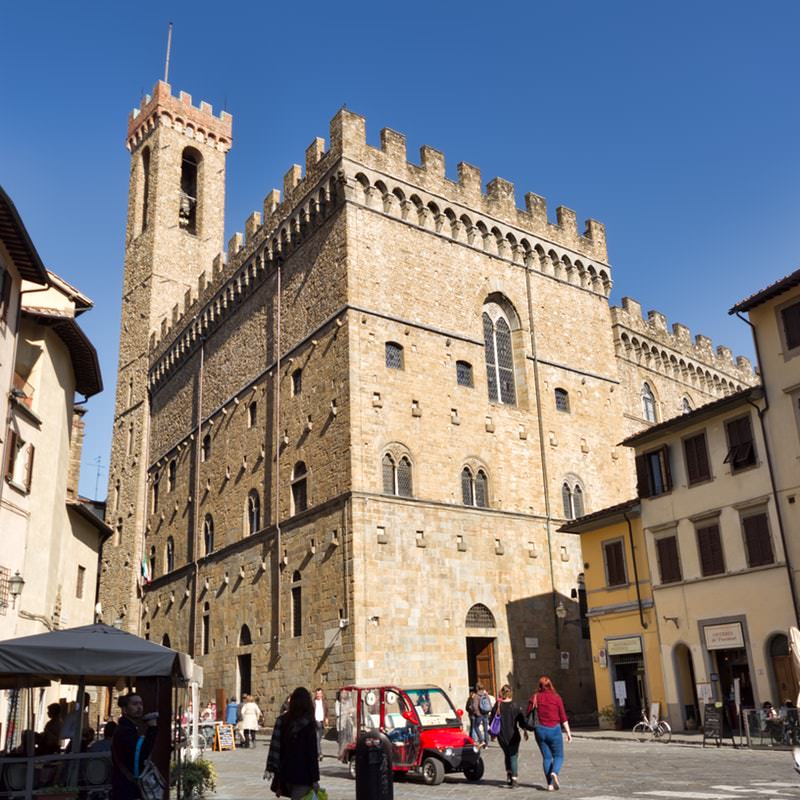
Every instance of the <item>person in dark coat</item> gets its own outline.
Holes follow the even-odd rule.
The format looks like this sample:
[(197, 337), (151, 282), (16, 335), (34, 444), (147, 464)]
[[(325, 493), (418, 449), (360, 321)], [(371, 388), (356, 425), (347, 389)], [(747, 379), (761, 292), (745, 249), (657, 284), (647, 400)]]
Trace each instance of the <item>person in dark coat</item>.
[[(140, 796), (138, 785), (136, 780), (153, 748), (157, 733), (157, 714), (149, 714), (144, 719), (142, 698), (134, 693), (119, 697), (118, 702), (122, 715), (112, 740), (111, 800), (139, 800)], [(141, 737), (142, 741), (138, 759), (138, 773), (135, 761), (137, 745)]]
[(289, 797), (293, 800), (300, 800), (311, 790), (318, 791), (320, 778), (314, 707), (311, 695), (305, 687), (298, 687), (292, 693), (289, 699), (289, 707), (285, 714), (279, 715), (273, 730), (264, 777), (273, 774), (272, 790), (280, 797)]
[(525, 739), (528, 740), (528, 733), (524, 726), (524, 718), (522, 710), (513, 700), (511, 687), (507, 684), (501, 688), (499, 697), (490, 714), (490, 720), (498, 713), (501, 721), (501, 728), (497, 738), (504, 755), (508, 785), (512, 788), (516, 788), (518, 771), (518, 753), (521, 740), (520, 731), (523, 731)]

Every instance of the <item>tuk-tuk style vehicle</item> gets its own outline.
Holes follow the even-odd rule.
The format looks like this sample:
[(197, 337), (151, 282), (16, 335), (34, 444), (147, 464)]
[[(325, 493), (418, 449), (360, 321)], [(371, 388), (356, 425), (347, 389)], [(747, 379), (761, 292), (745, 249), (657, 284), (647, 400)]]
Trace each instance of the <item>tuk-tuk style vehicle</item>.
[(443, 782), (445, 774), (463, 772), (468, 781), (479, 781), (484, 774), (484, 766), (479, 747), (462, 729), (463, 710), (456, 710), (445, 691), (437, 686), (427, 685), (405, 689), (394, 686), (361, 687), (347, 686), (339, 691), (339, 719), (338, 724), (340, 760), (349, 765), (351, 776), (355, 776), (355, 749), (357, 738), (362, 731), (377, 729), (386, 735), (391, 743), (392, 769), (396, 772), (420, 775), (427, 786)]

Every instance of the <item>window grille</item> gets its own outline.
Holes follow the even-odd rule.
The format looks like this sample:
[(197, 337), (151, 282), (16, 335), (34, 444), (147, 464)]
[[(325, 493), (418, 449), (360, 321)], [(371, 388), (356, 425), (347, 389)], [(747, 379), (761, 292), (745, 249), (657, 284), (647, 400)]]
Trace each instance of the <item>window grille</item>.
[(469, 362), (463, 361), (457, 361), (456, 365), (457, 385), (468, 387), (473, 387), (474, 384), (473, 379), (472, 366)]
[(399, 462), (397, 470), (397, 495), (404, 497), (411, 497), (413, 493), (412, 488), (411, 462), (405, 455)]
[(390, 454), (384, 454), (382, 461), (382, 469), (383, 493), (393, 495), (396, 493), (395, 480), (395, 462)]
[(572, 494), (572, 510), (573, 514), (576, 519), (584, 515), (584, 510), (583, 495), (581, 486), (576, 484), (574, 487)]
[(214, 526), (213, 519), (210, 514), (205, 516), (203, 530), (205, 553), (207, 555), (213, 552), (214, 548)]
[(470, 608), (467, 613), (465, 626), (469, 628), (494, 628), (496, 625), (494, 617), (488, 607), (481, 603), (477, 603)]
[(255, 534), (260, 528), (260, 499), (258, 493), (254, 491), (248, 497), (247, 506), (248, 528), (248, 533), (251, 535)]
[(641, 395), (643, 416), (649, 422), (656, 423), (656, 414), (655, 397), (649, 384), (645, 382), (643, 386)]
[(304, 462), (298, 462), (295, 466), (293, 472), (292, 489), (293, 511), (295, 514), (300, 513), (306, 510), (308, 506), (307, 495), (307, 470)]
[(569, 396), (567, 391), (561, 388), (555, 388), (555, 403), (557, 411), (569, 412)]
[(403, 347), (395, 342), (386, 342), (385, 349), (385, 362), (387, 368), (402, 370), (404, 368), (403, 357)]
[(473, 477), (469, 468), (465, 467), (462, 471), (461, 476), (462, 498), (464, 505), (470, 506), (474, 505), (473, 486)]
[(486, 473), (482, 470), (479, 470), (475, 478), (474, 492), (475, 496), (475, 505), (478, 507), (488, 507), (488, 481)]
[(174, 539), (170, 536), (166, 541), (165, 562), (166, 572), (172, 572), (174, 569)]
[(485, 353), (489, 399), (493, 402), (499, 402), (512, 405), (516, 402), (513, 366), (513, 358), (510, 328), (506, 320), (501, 316), (494, 323), (488, 313), (484, 312), (482, 317), (483, 321)]
[(191, 234), (197, 234), (198, 177), (198, 166), (200, 159), (199, 154), (187, 148), (183, 154), (181, 172), (179, 213), (179, 227)]

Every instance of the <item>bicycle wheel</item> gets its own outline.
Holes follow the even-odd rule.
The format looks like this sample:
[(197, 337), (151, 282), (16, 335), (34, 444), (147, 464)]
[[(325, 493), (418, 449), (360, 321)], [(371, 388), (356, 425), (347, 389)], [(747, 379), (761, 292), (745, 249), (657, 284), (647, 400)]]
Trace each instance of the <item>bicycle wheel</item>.
[(653, 732), (655, 740), (664, 743), (669, 743), (671, 739), (671, 728), (667, 722), (662, 720), (658, 722)]
[(642, 721), (635, 725), (632, 730), (633, 736), (639, 741), (647, 741), (651, 736), (652, 732), (648, 724)]
[(198, 732), (194, 737), (189, 733), (188, 739), (191, 749), (198, 751), (202, 754), (205, 750), (207, 746), (207, 742), (206, 738), (202, 733)]

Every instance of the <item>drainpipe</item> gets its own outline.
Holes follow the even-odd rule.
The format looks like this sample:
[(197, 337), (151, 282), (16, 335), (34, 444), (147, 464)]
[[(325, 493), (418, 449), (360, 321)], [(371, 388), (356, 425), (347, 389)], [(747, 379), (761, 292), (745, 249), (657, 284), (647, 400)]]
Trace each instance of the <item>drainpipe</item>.
[(196, 432), (195, 451), (195, 475), (193, 497), (193, 521), (192, 556), (190, 625), (189, 648), (189, 654), (193, 659), (196, 654), (197, 589), (198, 585), (199, 567), (198, 559), (200, 522), (200, 470), (202, 447), (202, 411), (204, 370), (205, 336), (200, 336), (200, 360), (198, 378), (196, 421), (195, 428)]
[[(792, 597), (795, 621), (795, 626), (800, 627), (800, 609), (795, 579), (791, 563), (781, 509), (775, 482), (771, 453), (767, 436), (764, 418), (770, 407), (768, 393), (762, 377), (764, 408), (762, 409), (750, 400), (746, 401), (755, 409), (758, 416), (764, 445), (772, 496), (775, 507), (781, 541), (784, 553), (784, 558)], [(758, 341), (754, 325), (737, 311), (736, 316), (750, 327), (752, 336), (759, 373), (763, 376), (763, 372)]]
[(534, 325), (530, 269), (526, 263), (525, 268), (527, 304), (530, 328), (530, 337), (534, 370), (534, 382), (542, 474), (546, 522), (546, 528), (551, 584), (553, 622), (555, 634), (555, 642), (557, 651), (561, 649), (559, 620), (556, 611), (557, 607), (553, 561), (551, 523), (552, 519), (549, 492), (549, 484), (544, 437), (541, 396), (540, 392), (539, 369)]
[(280, 432), (281, 412), (280, 392), (281, 388), (281, 333), (282, 317), (281, 313), (282, 297), (282, 283), (281, 262), (279, 257), (277, 261), (277, 274), (276, 345), (275, 392), (275, 494), (276, 501), (275, 508), (276, 540), (276, 626), (273, 636), (273, 658), (280, 656), (281, 602), (281, 569), (282, 547), (282, 533), (280, 523), (280, 509), (281, 491), (280, 468), (281, 436)]
[(644, 620), (638, 573), (633, 534), (631, 521), (626, 511), (622, 513), (627, 524), (632, 560), (636, 590), (637, 600), (641, 625), (643, 629), (647, 629), (648, 625)]

